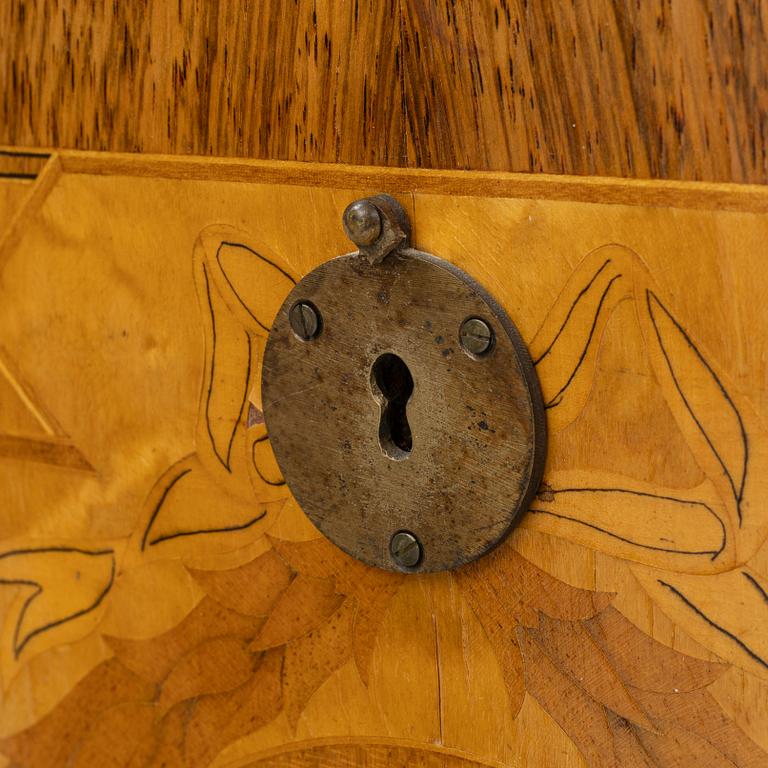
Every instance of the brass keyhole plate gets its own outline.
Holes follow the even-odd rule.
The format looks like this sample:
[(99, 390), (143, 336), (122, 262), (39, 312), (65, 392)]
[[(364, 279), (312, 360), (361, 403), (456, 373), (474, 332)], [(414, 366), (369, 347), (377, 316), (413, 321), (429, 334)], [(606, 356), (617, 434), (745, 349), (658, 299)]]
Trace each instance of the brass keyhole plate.
[[(528, 353), (509, 317), (473, 279), (449, 263), (415, 250), (405, 250), (373, 265), (356, 254), (331, 259), (310, 273), (293, 289), (276, 316), (265, 351), (262, 388), (265, 416), (273, 450), (293, 495), (316, 526), (343, 550), (369, 564), (387, 569), (419, 572), (452, 569), (477, 558), (500, 542), (529, 503), (540, 482), (546, 443), (544, 412), (538, 384)], [(317, 314), (316, 334), (305, 333), (307, 319), (300, 314), (307, 305)]]

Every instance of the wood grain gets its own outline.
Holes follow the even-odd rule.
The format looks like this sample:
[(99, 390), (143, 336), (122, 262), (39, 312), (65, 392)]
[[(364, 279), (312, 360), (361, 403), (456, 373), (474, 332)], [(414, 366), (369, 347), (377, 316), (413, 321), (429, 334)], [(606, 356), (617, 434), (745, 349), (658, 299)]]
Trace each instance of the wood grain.
[(432, 0), (404, 3), (404, 76), (409, 155), (415, 163), (434, 167), (489, 169), (593, 175), (765, 182), (768, 178), (768, 79), (762, 63), (768, 51), (768, 29), (763, 2), (700, 3), (632, 2), (560, 3), (488, 2), (481, 9), (470, 0), (447, 4)]
[(400, 79), (398, 68), (399, 22), (396, 4), (369, 0), (316, 2), (286, 0), (264, 3), (227, 0), (205, 3), (183, 0), (172, 8), (163, 2), (120, 3), (34, 2), (11, 0), (0, 8), (0, 141), (14, 145), (255, 157), (398, 165), (404, 162)]
[(691, 3), (647, 2), (529, 3), (524, 0), (342, 2), (338, 0), (257, 3), (229, 0), (201, 4), (183, 0), (171, 11), (162, 3), (118, 4), (8, 0), (0, 11), (0, 142), (18, 145), (428, 167), (762, 183), (768, 182), (768, 16), (764, 0)]
[(46, 163), (49, 157), (47, 153), (37, 151), (7, 150), (0, 149), (0, 180), (34, 180)]
[(31, 183), (29, 180), (17, 179), (12, 180), (6, 179), (0, 186), (0, 219), (3, 223), (2, 228), (4, 229), (7, 224), (23, 204), (25, 198), (31, 189)]
[(381, 744), (363, 742), (359, 744), (339, 745), (315, 745), (275, 754), (242, 764), (237, 768), (257, 768), (264, 765), (273, 768), (373, 768), (412, 768), (493, 768), (488, 765), (450, 753), (397, 744)]
[[(614, 191), (611, 205), (595, 203), (595, 180), (325, 166), (223, 160), (83, 155), (74, 152), (53, 156), (34, 181), (6, 180), (25, 189), (0, 240), (0, 618), (0, 753), (12, 766), (206, 766), (374, 764), (513, 766), (685, 766), (763, 766), (768, 752), (768, 515), (768, 400), (764, 335), (766, 188), (672, 182), (599, 182)], [(551, 439), (543, 483), (529, 513), (499, 548), (465, 568), (438, 574), (399, 574), (368, 567), (332, 546), (310, 523), (282, 483), (265, 423), (260, 385), (267, 330), (295, 280), (350, 247), (339, 221), (348, 202), (384, 187), (394, 190), (414, 223), (414, 244), (466, 270), (499, 299), (531, 351), (542, 387)], [(234, 250), (218, 260), (224, 241)], [(664, 205), (679, 192), (680, 207)]]

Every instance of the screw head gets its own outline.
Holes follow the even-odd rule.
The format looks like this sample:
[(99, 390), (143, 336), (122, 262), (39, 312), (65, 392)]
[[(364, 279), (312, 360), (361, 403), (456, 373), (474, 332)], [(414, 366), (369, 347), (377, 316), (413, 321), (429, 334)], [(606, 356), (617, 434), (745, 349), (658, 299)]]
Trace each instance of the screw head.
[(311, 340), (320, 334), (321, 326), (321, 319), (318, 310), (310, 303), (303, 301), (298, 301), (293, 305), (289, 311), (289, 321), (292, 329), (297, 338), (306, 342)]
[(390, 543), (390, 554), (394, 562), (399, 566), (405, 568), (413, 568), (420, 562), (422, 555), (422, 547), (415, 535), (407, 531), (399, 531), (392, 536)]
[(380, 237), (382, 230), (382, 221), (380, 212), (375, 205), (368, 200), (364, 199), (353, 202), (345, 210), (343, 216), (343, 226), (348, 237), (358, 246), (370, 246)]
[(469, 318), (461, 324), (459, 335), (461, 345), (464, 351), (472, 357), (479, 357), (489, 352), (493, 345), (494, 341), (494, 334), (492, 329), (488, 323), (479, 318)]

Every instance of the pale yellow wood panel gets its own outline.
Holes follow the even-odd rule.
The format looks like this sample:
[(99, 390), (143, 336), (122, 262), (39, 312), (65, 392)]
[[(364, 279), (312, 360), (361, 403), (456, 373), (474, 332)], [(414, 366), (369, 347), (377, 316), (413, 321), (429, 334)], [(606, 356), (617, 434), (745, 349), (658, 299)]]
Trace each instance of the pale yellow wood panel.
[(32, 182), (28, 180), (6, 179), (0, 179), (0, 223), (0, 233), (4, 228), (16, 212), (31, 188)]
[[(760, 249), (768, 237), (768, 192), (752, 188), (406, 172), (69, 154), (50, 159), (0, 247), (0, 586), (1, 753), (13, 765), (114, 765), (124, 766), (369, 765), (480, 766), (682, 765), (694, 753), (702, 766), (765, 764), (768, 723), (761, 699), (768, 685), (768, 514), (763, 504), (768, 466), (765, 302), (768, 286)], [(259, 388), (261, 355), (272, 318), (293, 284), (317, 264), (351, 249), (339, 221), (349, 201), (382, 189), (396, 195), (412, 216), (415, 246), (455, 263), (477, 278), (505, 307), (531, 350), (546, 402), (550, 441), (545, 478), (532, 509), (505, 543), (491, 554), (454, 573), (406, 577), (365, 567), (320, 537), (287, 492), (264, 428)]]

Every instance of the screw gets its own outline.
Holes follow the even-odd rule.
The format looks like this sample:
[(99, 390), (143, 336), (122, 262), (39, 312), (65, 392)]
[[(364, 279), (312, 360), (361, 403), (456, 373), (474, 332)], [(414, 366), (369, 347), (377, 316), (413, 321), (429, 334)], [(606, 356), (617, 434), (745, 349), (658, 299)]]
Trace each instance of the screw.
[(468, 318), (461, 326), (459, 335), (461, 345), (465, 352), (473, 357), (479, 357), (489, 352), (494, 342), (494, 335), (490, 325), (480, 318)]
[(309, 303), (302, 301), (298, 301), (291, 308), (289, 312), (289, 321), (294, 334), (301, 340), (306, 342), (311, 340), (317, 336), (321, 329), (321, 320), (320, 315), (316, 308)]
[(422, 547), (415, 535), (407, 531), (401, 531), (394, 534), (390, 542), (390, 553), (395, 563), (399, 566), (405, 568), (411, 568), (416, 566), (420, 562), (422, 555)]
[(358, 246), (370, 246), (380, 237), (382, 230), (382, 221), (380, 212), (375, 205), (368, 200), (364, 199), (353, 202), (345, 210), (343, 216), (343, 226), (348, 237)]

